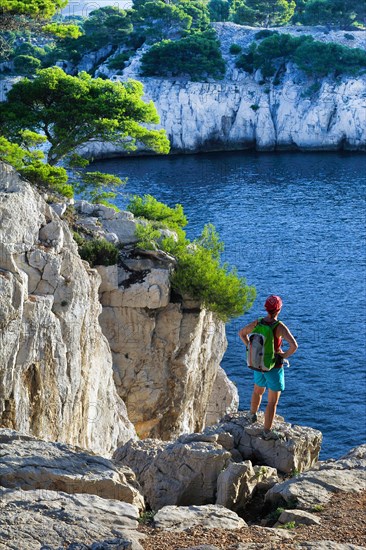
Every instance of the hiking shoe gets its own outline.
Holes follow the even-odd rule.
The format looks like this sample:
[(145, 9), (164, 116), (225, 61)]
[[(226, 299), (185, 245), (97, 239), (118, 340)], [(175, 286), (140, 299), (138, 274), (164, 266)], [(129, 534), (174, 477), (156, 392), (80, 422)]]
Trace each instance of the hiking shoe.
[(265, 440), (275, 440), (284, 439), (284, 435), (273, 430), (267, 431), (263, 430), (262, 434), (262, 438)]
[(250, 413), (250, 419), (251, 423), (253, 423), (257, 422), (258, 418), (257, 413)]

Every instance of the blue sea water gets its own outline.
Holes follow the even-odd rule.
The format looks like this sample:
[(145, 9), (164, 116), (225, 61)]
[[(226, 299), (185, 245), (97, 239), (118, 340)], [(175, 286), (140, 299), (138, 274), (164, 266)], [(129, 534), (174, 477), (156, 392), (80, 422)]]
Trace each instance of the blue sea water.
[[(140, 194), (149, 193), (170, 205), (181, 203), (189, 219), (188, 236), (194, 239), (208, 222), (215, 224), (225, 244), (224, 260), (237, 267), (240, 275), (257, 288), (257, 297), (252, 310), (227, 325), (228, 347), (222, 365), (239, 390), (241, 410), (248, 408), (252, 389), (252, 373), (245, 365), (244, 347), (237, 335), (238, 329), (262, 314), (265, 297), (273, 292), (282, 296), (284, 303), (281, 318), (297, 338), (299, 349), (286, 372), (286, 389), (281, 397), (278, 411), (288, 422), (315, 427), (323, 432), (322, 459), (339, 457), (353, 447), (366, 442), (366, 208), (366, 155), (343, 153), (302, 153), (258, 154), (251, 151), (190, 156), (155, 157), (116, 159), (94, 163), (92, 167), (129, 178), (124, 192)], [(123, 207), (126, 199), (122, 197), (116, 201)]]

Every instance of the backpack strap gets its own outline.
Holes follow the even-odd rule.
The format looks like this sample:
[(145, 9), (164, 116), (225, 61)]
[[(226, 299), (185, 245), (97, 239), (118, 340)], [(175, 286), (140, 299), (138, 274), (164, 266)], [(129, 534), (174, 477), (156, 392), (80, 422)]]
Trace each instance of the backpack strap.
[(278, 320), (273, 323), (269, 324), (271, 323), (264, 322), (264, 318), (259, 318), (258, 320), (258, 324), (261, 324), (269, 327), (272, 329), (273, 333), (277, 327), (278, 326), (280, 325), (281, 321)]

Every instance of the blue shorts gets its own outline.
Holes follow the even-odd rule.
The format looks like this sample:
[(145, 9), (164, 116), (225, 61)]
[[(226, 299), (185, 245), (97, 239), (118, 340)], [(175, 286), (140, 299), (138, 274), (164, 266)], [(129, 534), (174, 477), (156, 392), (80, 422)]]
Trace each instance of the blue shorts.
[(261, 387), (265, 387), (273, 391), (283, 391), (285, 388), (285, 384), (284, 367), (280, 368), (274, 368), (268, 372), (264, 372), (254, 371), (254, 380), (255, 384)]

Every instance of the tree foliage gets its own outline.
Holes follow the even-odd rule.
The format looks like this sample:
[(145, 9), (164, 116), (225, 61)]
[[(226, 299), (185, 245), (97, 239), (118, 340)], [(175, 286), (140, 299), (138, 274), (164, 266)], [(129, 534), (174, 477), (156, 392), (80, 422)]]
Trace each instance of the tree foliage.
[(210, 0), (208, 7), (211, 21), (225, 22), (229, 20), (230, 8), (230, 4), (228, 0)]
[(76, 22), (79, 28), (79, 36), (71, 35), (61, 36), (60, 33), (56, 34), (56, 42), (55, 47), (48, 57), (47, 63), (50, 65), (61, 59), (69, 60), (74, 63), (79, 62), (83, 55), (89, 52), (98, 50), (108, 45), (116, 48), (127, 41), (133, 29), (128, 12), (113, 6), (107, 6), (91, 11), (88, 18)]
[(78, 38), (83, 34), (78, 26), (73, 24), (68, 24), (50, 23), (44, 26), (43, 26), (42, 30), (44, 33), (48, 33), (61, 39), (69, 38), (74, 39)]
[(271, 26), (284, 25), (290, 20), (294, 13), (296, 5), (294, 0), (240, 0), (237, 2), (232, 2), (231, 11), (231, 18), (235, 23), (254, 26), (263, 26), (267, 27)]
[(225, 72), (225, 64), (221, 54), (220, 47), (215, 35), (209, 30), (204, 33), (199, 33), (174, 41), (168, 40), (164, 40), (154, 45), (143, 55), (141, 65), (141, 71), (144, 76), (188, 76), (193, 80), (198, 80), (210, 77), (218, 79), (222, 78)]
[(69, 0), (0, 0), (0, 13), (2, 12), (6, 14), (17, 15), (23, 15), (38, 18), (48, 19), (54, 15), (58, 9), (64, 8), (67, 4)]
[(43, 162), (44, 154), (35, 148), (45, 141), (45, 137), (26, 130), (21, 133), (21, 144), (16, 144), (9, 141), (4, 137), (0, 135), (0, 160), (10, 164), (34, 184), (44, 186), (65, 196), (71, 198), (73, 195), (73, 187), (67, 184), (68, 180), (68, 176), (65, 168), (53, 166)]
[(348, 28), (358, 23), (365, 25), (366, 21), (366, 3), (362, 0), (308, 0), (305, 2), (302, 0), (299, 7), (299, 11), (296, 15), (297, 20), (306, 25), (325, 25), (334, 26), (342, 28)]
[(37, 132), (43, 132), (51, 145), (48, 155), (48, 163), (55, 164), (73, 151), (79, 146), (95, 139), (120, 143), (127, 149), (133, 149), (137, 140), (158, 153), (165, 153), (169, 151), (169, 143), (164, 130), (148, 130), (142, 123), (156, 124), (160, 121), (156, 109), (152, 102), (146, 103), (142, 100), (143, 90), (142, 84), (133, 80), (123, 83), (93, 78), (84, 71), (75, 77), (66, 74), (58, 67), (40, 70), (35, 80), (24, 79), (14, 85), (5, 102), (0, 105), (0, 120), (4, 134), (15, 142), (19, 141), (19, 133), (24, 128)]
[(135, 28), (141, 33), (150, 41), (159, 41), (167, 37), (167, 39), (180, 37), (184, 31), (190, 29), (192, 22), (192, 17), (173, 4), (168, 4), (161, 0), (156, 0), (144, 3), (134, 12), (133, 19)]
[[(245, 279), (238, 276), (237, 272), (226, 264), (221, 264), (221, 256), (224, 246), (212, 224), (207, 224), (198, 238), (192, 242), (188, 240), (182, 228), (186, 221), (181, 205), (176, 205), (172, 209), (150, 196), (146, 196), (139, 201), (136, 196), (131, 203), (131, 211), (137, 216), (139, 212), (143, 211), (143, 218), (151, 220), (146, 224), (137, 226), (138, 246), (149, 249), (160, 249), (174, 256), (177, 261), (177, 265), (171, 277), (171, 283), (174, 290), (180, 295), (200, 301), (203, 306), (213, 311), (224, 321), (242, 314), (251, 307), (255, 297), (255, 291), (253, 287), (247, 286)], [(163, 238), (160, 231), (162, 227), (168, 227), (175, 230), (176, 235)], [(179, 211), (179, 220), (175, 218)]]
[(350, 48), (338, 44), (316, 41), (309, 35), (298, 37), (283, 33), (277, 33), (261, 41), (259, 45), (252, 43), (248, 52), (240, 56), (236, 65), (248, 72), (252, 72), (257, 69), (261, 69), (263, 76), (268, 77), (273, 76), (280, 65), (292, 60), (303, 70), (308, 74), (318, 76), (348, 74), (355, 75), (366, 70), (366, 52), (357, 48)]
[(134, 24), (135, 32), (143, 36), (151, 42), (155, 42), (164, 39), (176, 39), (191, 33), (199, 31), (204, 31), (209, 28), (210, 18), (209, 10), (206, 2), (198, 0), (174, 0), (167, 2), (160, 0), (134, 0), (131, 18)]
[(28, 75), (32, 74), (41, 67), (41, 61), (33, 56), (27, 55), (19, 55), (14, 57), (13, 61), (14, 65), (14, 70), (20, 75)]
[(145, 195), (142, 197), (135, 195), (131, 199), (127, 207), (128, 210), (138, 217), (141, 217), (151, 221), (163, 222), (167, 227), (171, 228), (184, 227), (187, 223), (187, 219), (184, 214), (182, 205), (176, 204), (174, 208), (172, 208), (158, 201), (152, 195)]

